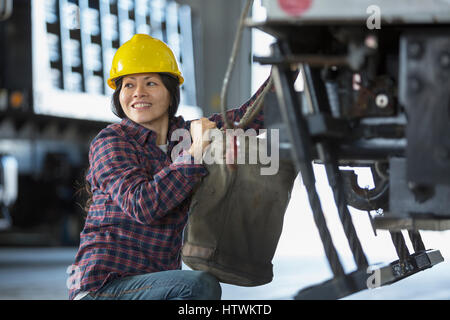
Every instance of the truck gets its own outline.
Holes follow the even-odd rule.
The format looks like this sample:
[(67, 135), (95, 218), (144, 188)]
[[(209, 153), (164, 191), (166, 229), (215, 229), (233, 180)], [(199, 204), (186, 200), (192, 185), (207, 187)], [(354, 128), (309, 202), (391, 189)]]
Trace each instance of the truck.
[[(256, 61), (272, 67), (279, 109), (279, 119), (271, 118), (274, 123), (283, 123), (287, 133), (285, 137), (287, 156), (294, 161), (307, 191), (310, 204), (333, 277), (329, 280), (300, 290), (296, 299), (337, 299), (367, 288), (367, 272), (369, 267), (378, 277), (378, 286), (393, 283), (443, 261), (440, 251), (427, 249), (420, 235), (421, 230), (443, 231), (450, 229), (450, 120), (449, 116), (450, 46), (450, 5), (449, 1), (331, 0), (262, 0), (266, 15), (262, 21), (248, 20), (247, 25), (271, 34), (275, 39), (270, 56), (255, 57)], [(357, 268), (355, 272), (345, 273), (326, 223), (315, 185), (313, 161), (324, 166), (340, 219)], [(374, 229), (389, 231), (399, 259), (384, 266), (369, 266), (347, 206), (368, 212)], [(372, 173), (375, 188), (365, 188), (358, 185), (354, 169), (358, 167), (369, 167)], [(292, 82), (293, 69), (299, 69), (304, 81), (304, 90), (297, 90)], [(413, 252), (405, 244), (411, 240)]]

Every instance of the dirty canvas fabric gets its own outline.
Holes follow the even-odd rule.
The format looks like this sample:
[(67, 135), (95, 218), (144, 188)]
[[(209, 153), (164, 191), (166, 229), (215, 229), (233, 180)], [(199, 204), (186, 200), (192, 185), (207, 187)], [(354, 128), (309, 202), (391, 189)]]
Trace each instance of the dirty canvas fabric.
[[(272, 260), (281, 234), (284, 215), (290, 198), (290, 194), (296, 174), (292, 162), (280, 160), (278, 172), (274, 175), (261, 175), (261, 168), (266, 166), (259, 164), (237, 164), (235, 170), (231, 170), (225, 163), (205, 165), (209, 173), (202, 181), (192, 198), (188, 222), (185, 231), (182, 252), (182, 258), (185, 264), (195, 270), (201, 270), (210, 272), (222, 282), (242, 286), (255, 286), (265, 284), (273, 279)], [(259, 147), (245, 143), (245, 153), (247, 160), (249, 152)], [(213, 141), (212, 145), (221, 142)]]

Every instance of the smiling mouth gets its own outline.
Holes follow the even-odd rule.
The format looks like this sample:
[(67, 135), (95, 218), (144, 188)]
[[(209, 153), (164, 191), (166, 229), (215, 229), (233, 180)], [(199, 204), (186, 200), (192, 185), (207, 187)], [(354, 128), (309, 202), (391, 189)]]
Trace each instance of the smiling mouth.
[(149, 108), (153, 105), (150, 103), (139, 103), (132, 105), (132, 108), (137, 109), (142, 109)]

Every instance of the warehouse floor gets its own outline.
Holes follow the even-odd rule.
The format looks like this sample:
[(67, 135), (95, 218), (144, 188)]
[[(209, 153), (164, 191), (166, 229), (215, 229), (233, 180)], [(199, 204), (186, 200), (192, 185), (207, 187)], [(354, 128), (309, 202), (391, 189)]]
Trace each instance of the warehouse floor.
[[(331, 279), (331, 273), (323, 251), (323, 247), (309, 207), (304, 189), (297, 180), (285, 215), (283, 229), (273, 261), (274, 278), (272, 282), (263, 286), (248, 288), (222, 284), (222, 298), (227, 300), (252, 299), (258, 300), (271, 299), (291, 299), (300, 289)], [(68, 299), (68, 291), (66, 285), (67, 277), (66, 270), (72, 264), (77, 248), (73, 247), (27, 247), (0, 247), (0, 299)], [(427, 249), (439, 249), (445, 260), (432, 268), (418, 273), (391, 285), (369, 290), (365, 290), (347, 297), (344, 299), (450, 299), (450, 230), (441, 232), (420, 231)], [(356, 211), (350, 208), (353, 222), (370, 265), (380, 264), (385, 265), (398, 259), (388, 231), (382, 230), (373, 231), (367, 212)], [(336, 211), (331, 191), (325, 183), (325, 174), (322, 168), (317, 168), (318, 188), (328, 227), (346, 273), (354, 271), (356, 267), (352, 259), (348, 244)], [(411, 252), (411, 244), (408, 239), (407, 244)]]
[[(66, 270), (72, 261), (77, 248), (0, 248), (0, 299), (27, 300), (41, 299), (46, 300), (67, 300), (66, 282), (67, 278)], [(223, 284), (223, 300), (253, 299), (257, 300), (274, 299), (291, 299), (299, 289), (328, 279), (330, 275), (326, 261), (321, 257), (306, 256), (298, 257), (277, 255), (274, 260), (274, 280), (269, 284), (260, 287), (246, 288)], [(450, 263), (446, 261), (431, 268), (389, 286), (371, 290), (366, 290), (348, 297), (345, 299), (450, 299)]]

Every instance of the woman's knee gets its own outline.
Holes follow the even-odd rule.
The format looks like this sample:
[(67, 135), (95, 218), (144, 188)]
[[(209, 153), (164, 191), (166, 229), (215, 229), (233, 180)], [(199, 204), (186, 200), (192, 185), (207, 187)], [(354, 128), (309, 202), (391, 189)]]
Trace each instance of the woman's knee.
[(219, 280), (209, 273), (204, 271), (192, 271), (195, 278), (195, 284), (193, 288), (193, 295), (192, 299), (205, 300), (221, 300), (222, 291)]

